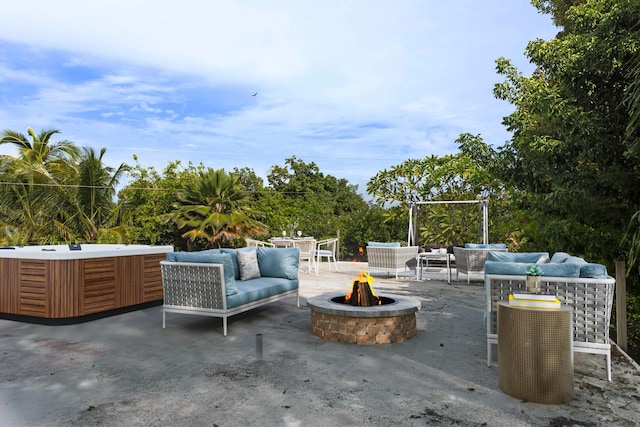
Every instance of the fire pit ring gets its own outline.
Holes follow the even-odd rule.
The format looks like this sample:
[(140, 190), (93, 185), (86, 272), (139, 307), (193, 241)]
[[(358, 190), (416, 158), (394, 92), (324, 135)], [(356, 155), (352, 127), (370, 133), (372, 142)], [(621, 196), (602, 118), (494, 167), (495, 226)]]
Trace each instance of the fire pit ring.
[(307, 303), (311, 310), (311, 328), (313, 334), (329, 341), (363, 344), (385, 344), (402, 342), (415, 336), (417, 332), (416, 320), (417, 314), (421, 307), (420, 301), (414, 298), (392, 294), (378, 294), (383, 300), (389, 302), (384, 304), (365, 307), (351, 305), (332, 301), (344, 297), (344, 293), (330, 293), (308, 298)]

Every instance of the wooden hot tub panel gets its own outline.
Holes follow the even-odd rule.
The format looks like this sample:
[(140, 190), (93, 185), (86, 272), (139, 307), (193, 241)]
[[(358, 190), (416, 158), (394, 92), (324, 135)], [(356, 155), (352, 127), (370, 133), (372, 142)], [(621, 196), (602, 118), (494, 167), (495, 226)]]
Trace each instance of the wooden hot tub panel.
[(0, 313), (48, 318), (66, 318), (82, 316), (161, 300), (163, 299), (160, 263), (167, 256), (163, 253), (116, 257), (58, 260), (0, 259)]

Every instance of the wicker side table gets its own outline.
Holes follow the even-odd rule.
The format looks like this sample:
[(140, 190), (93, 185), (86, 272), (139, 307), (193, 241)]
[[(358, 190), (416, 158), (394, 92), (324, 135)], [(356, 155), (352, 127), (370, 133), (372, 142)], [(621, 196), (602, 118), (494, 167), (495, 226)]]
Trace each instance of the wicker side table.
[(498, 306), (498, 345), (499, 387), (506, 394), (525, 401), (546, 404), (564, 404), (570, 402), (574, 396), (573, 368), (572, 309), (565, 306), (558, 310), (550, 310), (513, 307), (502, 301)]

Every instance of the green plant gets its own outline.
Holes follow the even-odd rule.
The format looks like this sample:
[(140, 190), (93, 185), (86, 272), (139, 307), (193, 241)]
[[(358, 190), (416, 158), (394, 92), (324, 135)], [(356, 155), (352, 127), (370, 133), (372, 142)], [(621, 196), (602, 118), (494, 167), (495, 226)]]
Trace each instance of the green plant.
[(543, 270), (536, 264), (532, 264), (528, 265), (524, 273), (528, 276), (540, 276), (543, 274)]

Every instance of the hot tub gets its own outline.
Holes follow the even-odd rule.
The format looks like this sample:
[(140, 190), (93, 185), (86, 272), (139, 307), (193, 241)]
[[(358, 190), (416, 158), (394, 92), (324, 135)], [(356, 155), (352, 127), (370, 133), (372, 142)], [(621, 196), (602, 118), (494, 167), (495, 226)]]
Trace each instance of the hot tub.
[(88, 244), (73, 248), (69, 245), (54, 245), (0, 248), (0, 318), (48, 323), (72, 323), (160, 304), (163, 298), (160, 262), (165, 259), (167, 252), (173, 252), (173, 246), (126, 245), (110, 244)]

